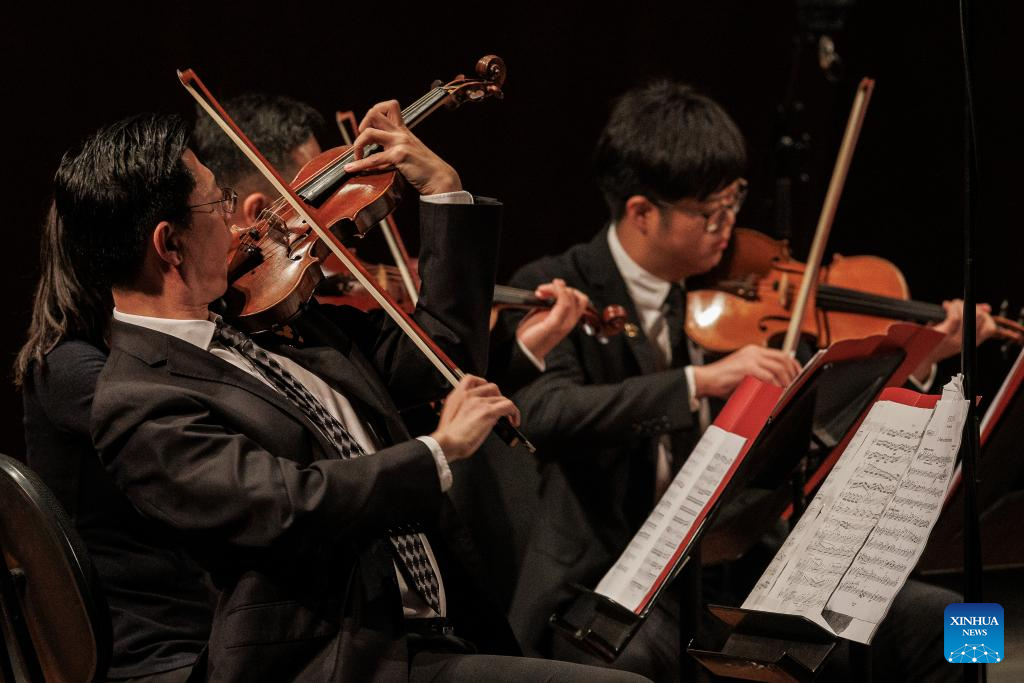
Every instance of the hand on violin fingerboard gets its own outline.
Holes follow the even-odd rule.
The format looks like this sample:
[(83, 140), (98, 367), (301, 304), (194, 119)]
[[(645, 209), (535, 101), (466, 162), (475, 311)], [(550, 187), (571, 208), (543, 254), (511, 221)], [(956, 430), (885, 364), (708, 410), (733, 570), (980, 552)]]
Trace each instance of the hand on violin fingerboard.
[[(920, 381), (924, 381), (930, 376), (932, 365), (960, 353), (962, 345), (963, 331), (963, 299), (945, 300), (942, 305), (946, 312), (946, 318), (932, 327), (946, 336), (914, 371), (913, 376)], [(976, 341), (978, 345), (994, 336), (997, 331), (997, 324), (992, 315), (990, 304), (976, 304)]]
[(785, 387), (796, 377), (800, 370), (800, 364), (788, 354), (780, 350), (754, 345), (747, 345), (716, 362), (701, 366), (694, 366), (695, 394), (697, 398), (712, 397), (726, 399), (747, 375), (751, 375), (763, 381), (780, 386)]
[(399, 103), (393, 100), (373, 105), (359, 125), (359, 136), (352, 142), (357, 160), (345, 166), (344, 170), (350, 174), (397, 169), (421, 195), (441, 194), (461, 190), (462, 184), (457, 172), (413, 134), (403, 121)]
[(564, 280), (556, 278), (552, 282), (540, 285), (533, 293), (540, 299), (549, 299), (555, 301), (551, 308), (534, 310), (521, 320), (516, 331), (516, 337), (535, 358), (542, 362), (548, 353), (572, 331), (589, 305), (589, 298), (581, 292), (566, 285)]

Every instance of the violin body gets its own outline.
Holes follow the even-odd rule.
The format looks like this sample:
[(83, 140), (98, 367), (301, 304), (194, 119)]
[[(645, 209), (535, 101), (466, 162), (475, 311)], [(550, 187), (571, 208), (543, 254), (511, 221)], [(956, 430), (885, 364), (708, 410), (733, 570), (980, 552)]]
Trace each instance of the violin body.
[[(323, 152), (304, 166), (287, 188), (277, 187), (291, 199), (280, 199), (263, 212), (256, 225), (232, 229), (238, 244), (229, 259), (229, 291), (226, 296), (227, 314), (238, 327), (250, 333), (265, 331), (287, 322), (299, 313), (323, 278), (319, 266), (331, 249), (323, 240), (342, 242), (353, 237), (363, 235), (394, 210), (406, 181), (397, 170), (352, 174), (345, 172), (344, 167), (355, 159), (355, 150), (342, 146)], [(437, 84), (426, 94), (401, 112), (403, 122), (411, 128), (442, 106), (453, 108), (467, 101), (478, 102), (491, 97), (501, 97), (506, 73), (504, 62), (497, 56), (487, 55), (476, 63), (477, 78), (458, 77), (447, 84)], [(212, 116), (219, 117), (208, 100), (213, 100), (192, 71), (179, 72), (179, 78)], [(303, 211), (325, 232), (321, 235), (300, 218)], [(367, 157), (381, 150), (380, 145), (371, 145), (362, 151)], [(192, 85), (198, 84), (206, 95), (200, 95)], [(238, 144), (251, 147), (251, 143), (239, 139)], [(277, 176), (273, 182), (284, 182)]]
[[(686, 333), (695, 343), (715, 353), (729, 353), (745, 345), (777, 345), (788, 329), (794, 302), (805, 272), (804, 264), (792, 259), (785, 241), (777, 241), (753, 230), (736, 228), (733, 237), (734, 243), (720, 265), (707, 277), (700, 278), (696, 287), (687, 293)], [(828, 266), (822, 268), (799, 328), (802, 336), (813, 341), (816, 347), (825, 348), (838, 341), (885, 333), (893, 322), (937, 323), (946, 317), (941, 305), (909, 300), (909, 288), (900, 270), (891, 261), (871, 255), (845, 257), (837, 254)], [(996, 316), (1000, 337), (1021, 343), (1021, 325)]]
[[(824, 272), (821, 282), (825, 284), (854, 290), (900, 301), (910, 301), (909, 288), (902, 273), (894, 263), (880, 257), (868, 255), (862, 255), (845, 257), (837, 254)], [(843, 339), (856, 338), (886, 333), (893, 321), (902, 320), (914, 322), (937, 322), (944, 318), (944, 309), (942, 318), (935, 320), (931, 317), (923, 319), (908, 315), (889, 317), (841, 311), (829, 306), (827, 314), (820, 316), (824, 330), (825, 343), (818, 342), (821, 348)], [(823, 302), (816, 307), (823, 312), (830, 302)]]
[[(321, 266), (326, 277), (316, 292), (317, 301), (334, 305), (347, 305), (366, 311), (381, 308), (372, 296), (341, 264), (337, 259), (329, 256)], [(374, 282), (382, 289), (388, 292), (404, 311), (411, 314), (415, 308), (415, 304), (404, 285), (395, 266), (368, 263), (364, 261), (363, 265), (370, 274)], [(418, 260), (414, 258), (409, 260), (409, 265), (414, 275), (418, 278), (417, 268)]]
[[(243, 330), (252, 333), (268, 330), (295, 317), (323, 279), (321, 264), (330, 251), (287, 203), (265, 209), (257, 226), (233, 229), (239, 242), (231, 257), (229, 268), (229, 288), (225, 296), (228, 316)], [(330, 219), (326, 227), (342, 240), (362, 235), (393, 210), (400, 199), (402, 184), (400, 173), (390, 171), (352, 177), (321, 199), (318, 206)], [(302, 168), (290, 184), (299, 188), (349, 151), (347, 147), (338, 147), (321, 153)]]
[[(687, 336), (704, 349), (717, 353), (728, 353), (748, 344), (769, 345), (780, 340), (789, 326), (792, 298), (795, 294), (794, 276), (798, 285), (803, 272), (803, 266), (792, 259), (786, 241), (775, 240), (758, 231), (735, 227), (730, 246), (719, 265), (710, 273), (697, 279), (697, 284), (687, 291), (686, 319), (684, 325)], [(817, 326), (813, 316), (806, 315), (800, 330), (803, 335), (816, 336)]]

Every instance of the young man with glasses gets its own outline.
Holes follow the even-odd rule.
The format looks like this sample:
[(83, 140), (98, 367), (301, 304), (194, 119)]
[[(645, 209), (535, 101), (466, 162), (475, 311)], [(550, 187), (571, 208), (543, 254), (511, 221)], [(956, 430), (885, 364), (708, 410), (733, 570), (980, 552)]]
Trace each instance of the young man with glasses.
[[(744, 139), (732, 120), (715, 102), (683, 84), (659, 82), (627, 92), (616, 103), (597, 145), (595, 160), (597, 178), (611, 213), (611, 223), (589, 242), (523, 267), (511, 281), (524, 288), (557, 276), (588, 294), (596, 305), (623, 304), (634, 325), (602, 346), (574, 333), (548, 355), (546, 372), (516, 396), (532, 438), (552, 460), (544, 470), (541, 501), (509, 618), (526, 652), (578, 661), (598, 662), (553, 633), (547, 619), (573, 597), (572, 583), (593, 587), (617, 559), (693, 448), (711, 417), (707, 399), (726, 399), (747, 374), (783, 387), (798, 374), (799, 363), (778, 350), (749, 345), (716, 361), (704, 363), (700, 351), (687, 341), (683, 329), (686, 279), (709, 271), (721, 260), (746, 193)], [(684, 569), (614, 665), (659, 680), (676, 680), (690, 666), (681, 645), (696, 634), (700, 608), (699, 558)]]

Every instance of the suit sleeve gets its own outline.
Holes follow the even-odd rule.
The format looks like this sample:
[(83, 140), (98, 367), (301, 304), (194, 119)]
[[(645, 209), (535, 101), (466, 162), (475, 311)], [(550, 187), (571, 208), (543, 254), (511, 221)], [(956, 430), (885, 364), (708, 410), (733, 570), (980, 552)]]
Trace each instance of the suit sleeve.
[[(108, 366), (97, 390), (92, 419), (94, 439), (106, 467), (136, 509), (179, 530), (195, 533), (210, 540), (240, 547), (259, 548), (286, 541), (301, 544), (379, 534), (389, 528), (436, 515), (442, 500), (435, 463), (426, 445), (417, 440), (406, 441), (365, 458), (317, 460), (305, 465), (272, 455), (248, 437), (225, 427), (207, 396), (154, 382), (119, 380), (115, 376), (134, 377), (134, 373), (120, 373)], [(135, 362), (122, 356), (120, 362)]]
[[(474, 205), (420, 203), (421, 242), (419, 264), (422, 285), (414, 319), (449, 357), (466, 373), (483, 375), (487, 369), (490, 308), (495, 280), (500, 224), (501, 203), (477, 197)], [(403, 331), (381, 311), (373, 311), (358, 328), (342, 322), (364, 354), (370, 359), (401, 409), (431, 401), (446, 395), (450, 386)]]
[(537, 367), (523, 352), (515, 335), (515, 330), (503, 325), (500, 319), (491, 335), (488, 368), (486, 378), (499, 386), (506, 395), (511, 395), (539, 377), (541, 372)]
[[(540, 445), (548, 447), (547, 454), (562, 457), (584, 456), (587, 448), (603, 448), (621, 444), (636, 438), (645, 438), (692, 427), (693, 415), (689, 411), (687, 382), (682, 368), (623, 378), (619, 381), (595, 382), (584, 365), (585, 346), (599, 343), (576, 330), (564, 339), (545, 359), (547, 369), (516, 395), (517, 402), (523, 412), (523, 430)], [(566, 277), (535, 264), (520, 271), (513, 279), (514, 286), (531, 288), (554, 277)]]
[(88, 437), (90, 412), (97, 381), (106, 361), (106, 353), (84, 341), (70, 341), (59, 344), (47, 356), (43, 367), (33, 367), (33, 388), (48, 417), (56, 427), (74, 435)]
[[(106, 361), (106, 353), (87, 342), (75, 340), (60, 343), (48, 354), (43, 364), (33, 363), (31, 380), (24, 387), (26, 405), (25, 420), (26, 458), (29, 465), (42, 477), (72, 518), (77, 517), (83, 468), (91, 463), (82, 460), (83, 450), (55, 447), (60, 440), (69, 439), (74, 443), (90, 444), (89, 418), (97, 381)], [(31, 416), (30, 402), (45, 414), (47, 424), (37, 424)]]

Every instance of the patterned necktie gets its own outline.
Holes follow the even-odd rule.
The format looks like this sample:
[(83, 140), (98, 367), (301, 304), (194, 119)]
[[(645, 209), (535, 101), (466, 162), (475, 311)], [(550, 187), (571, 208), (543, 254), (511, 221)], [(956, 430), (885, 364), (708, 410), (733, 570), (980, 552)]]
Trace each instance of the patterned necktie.
[[(233, 349), (249, 361), (258, 372), (290, 400), (334, 443), (343, 459), (365, 456), (366, 452), (337, 418), (286, 369), (242, 332), (220, 322), (216, 326), (215, 338), (225, 346)], [(405, 568), (408, 576), (412, 578), (418, 591), (436, 612), (440, 615), (440, 586), (419, 534), (414, 532), (404, 533), (393, 531), (388, 536)]]

